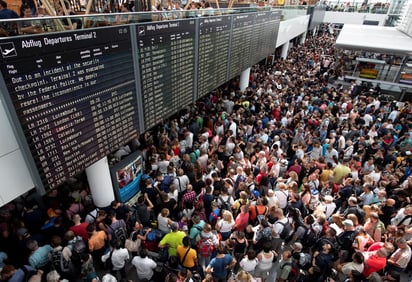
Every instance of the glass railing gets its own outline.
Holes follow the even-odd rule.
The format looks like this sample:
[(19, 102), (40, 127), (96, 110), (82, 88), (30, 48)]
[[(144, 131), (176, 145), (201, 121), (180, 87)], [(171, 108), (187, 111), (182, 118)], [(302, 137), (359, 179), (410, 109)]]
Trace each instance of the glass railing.
[(282, 6), (278, 8), (282, 9), (282, 20), (287, 20), (292, 19), (298, 17), (307, 15), (307, 11), (308, 7), (307, 5), (298, 6), (294, 5), (296, 6)]
[(383, 14), (387, 14), (390, 6), (390, 3), (381, 3), (367, 4), (367, 5), (360, 3), (343, 2), (338, 2), (334, 3), (332, 2), (327, 5), (327, 11), (342, 12), (353, 12), (364, 13)]
[[(276, 7), (266, 6), (260, 7), (252, 4), (248, 7), (225, 9), (218, 9), (214, 8), (206, 9), (184, 10), (168, 10), (145, 12), (106, 13), (92, 13), (88, 14), (80, 13), (68, 16), (50, 16), (42, 15), (37, 17), (0, 20), (0, 37), (30, 34), (34, 34), (52, 32), (58, 32), (70, 30), (74, 30), (99, 27), (120, 25), (147, 22), (153, 22), (182, 19), (212, 16), (216, 16), (263, 11), (267, 11), (275, 9), (282, 9), (282, 20), (285, 20), (304, 15), (306, 15), (308, 6), (282, 6)], [(54, 10), (49, 13), (54, 13)]]

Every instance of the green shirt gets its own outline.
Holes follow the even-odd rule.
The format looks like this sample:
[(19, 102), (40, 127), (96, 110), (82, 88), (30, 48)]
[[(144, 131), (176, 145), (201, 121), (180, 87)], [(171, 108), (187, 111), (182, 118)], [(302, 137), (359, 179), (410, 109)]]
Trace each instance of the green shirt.
[(183, 239), (186, 235), (186, 233), (182, 231), (177, 231), (175, 232), (171, 232), (165, 235), (163, 239), (160, 241), (160, 245), (169, 245), (169, 250), (168, 248), (169, 256), (176, 256), (176, 252), (178, 244), (179, 245), (183, 245), (182, 241)]

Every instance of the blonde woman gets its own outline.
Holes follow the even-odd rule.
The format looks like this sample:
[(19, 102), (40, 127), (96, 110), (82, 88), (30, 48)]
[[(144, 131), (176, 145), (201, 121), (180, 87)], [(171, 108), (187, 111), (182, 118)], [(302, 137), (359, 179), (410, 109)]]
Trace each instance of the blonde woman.
[(219, 220), (216, 224), (215, 229), (220, 232), (220, 233), (222, 237), (222, 241), (225, 241), (230, 237), (233, 227), (234, 229), (235, 223), (234, 219), (233, 221), (233, 216), (231, 212), (226, 210), (223, 211), (222, 219)]
[(361, 226), (359, 222), (358, 217), (354, 214), (350, 213), (352, 214), (349, 214), (345, 217), (348, 219), (352, 221), (355, 228), (359, 227)]
[(162, 234), (166, 234), (170, 232), (171, 231), (170, 226), (170, 225), (172, 222), (172, 221), (168, 216), (170, 215), (170, 211), (166, 208), (163, 208), (159, 214), (157, 218), (158, 224), (158, 229), (164, 233)]
[(241, 271), (236, 275), (236, 279), (233, 281), (242, 282), (254, 282), (256, 281), (254, 277), (249, 273), (245, 271)]

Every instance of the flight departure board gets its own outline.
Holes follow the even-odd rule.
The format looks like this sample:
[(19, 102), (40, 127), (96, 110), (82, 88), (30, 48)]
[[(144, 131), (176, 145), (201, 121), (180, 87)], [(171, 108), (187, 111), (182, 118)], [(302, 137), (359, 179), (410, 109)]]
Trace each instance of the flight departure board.
[(193, 102), (194, 92), (195, 52), (195, 41), (196, 21), (192, 19), (140, 24), (136, 26), (139, 63), (144, 116), (144, 124), (146, 130), (152, 127), (183, 108)]
[(230, 53), (229, 80), (237, 75), (238, 75), (244, 70), (250, 67), (250, 55), (251, 39), (253, 34), (254, 22), (255, 19), (254, 14), (250, 13), (251, 14), (241, 14), (233, 16), (231, 42)]
[(217, 16), (213, 17), (199, 18), (199, 34), (199, 52), (198, 75), (198, 89), (197, 98), (201, 98), (224, 83), (228, 81), (228, 66), (231, 26), (231, 16)]
[(130, 28), (125, 25), (113, 28), (104, 28), (25, 37), (5, 38), (0, 41), (0, 47), (2, 55), (1, 69), (8, 91), (43, 183), (46, 189), (56, 187), (68, 178), (73, 176), (138, 135), (137, 101), (130, 35)]
[(256, 64), (267, 56), (271, 54), (275, 51), (276, 45), (277, 34), (279, 26), (278, 22), (280, 21), (280, 13), (277, 11), (268, 11), (266, 12), (259, 12), (255, 14), (255, 19), (254, 30), (252, 38), (251, 46), (252, 50), (251, 55), (251, 65)]

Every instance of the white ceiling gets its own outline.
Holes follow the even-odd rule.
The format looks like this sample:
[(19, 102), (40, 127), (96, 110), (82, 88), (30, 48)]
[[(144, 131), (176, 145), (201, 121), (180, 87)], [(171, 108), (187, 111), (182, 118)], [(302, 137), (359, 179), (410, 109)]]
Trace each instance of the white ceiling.
[(412, 38), (393, 27), (388, 27), (364, 25), (357, 25), (345, 24), (338, 37), (335, 45), (337, 48), (357, 50), (362, 50), (388, 54), (407, 55), (412, 56)]

